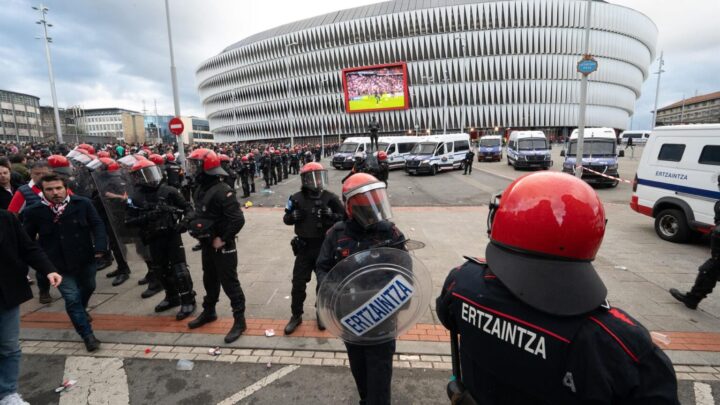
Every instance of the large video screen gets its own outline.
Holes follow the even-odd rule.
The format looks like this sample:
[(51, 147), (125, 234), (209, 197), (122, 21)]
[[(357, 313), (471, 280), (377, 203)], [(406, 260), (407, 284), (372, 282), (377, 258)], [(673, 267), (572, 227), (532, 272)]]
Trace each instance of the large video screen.
[(355, 68), (343, 69), (343, 84), (345, 93), (346, 109), (347, 113), (387, 110), (408, 109), (407, 68), (405, 63), (390, 64)]

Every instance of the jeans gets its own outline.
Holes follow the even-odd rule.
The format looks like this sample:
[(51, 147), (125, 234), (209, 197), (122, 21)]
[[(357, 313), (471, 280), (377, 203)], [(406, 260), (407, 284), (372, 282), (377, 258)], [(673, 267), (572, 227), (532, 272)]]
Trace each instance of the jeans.
[(17, 392), (17, 384), (19, 373), (21, 354), (19, 341), (20, 319), (20, 313), (19, 306), (9, 309), (0, 309), (0, 399), (6, 396)]
[(62, 283), (57, 287), (65, 302), (66, 311), (75, 329), (80, 336), (84, 338), (93, 333), (92, 329), (87, 317), (86, 310), (89, 300), (96, 287), (95, 274), (96, 276), (96, 265), (94, 260), (84, 268), (80, 269), (76, 274), (62, 274), (63, 278)]

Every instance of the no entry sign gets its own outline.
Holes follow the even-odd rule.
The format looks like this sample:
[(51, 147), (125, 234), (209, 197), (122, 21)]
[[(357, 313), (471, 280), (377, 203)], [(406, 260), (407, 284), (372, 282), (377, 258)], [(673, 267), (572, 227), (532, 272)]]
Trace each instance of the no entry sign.
[(175, 117), (170, 120), (168, 124), (169, 130), (173, 135), (179, 136), (184, 130), (184, 125), (181, 119), (177, 117)]

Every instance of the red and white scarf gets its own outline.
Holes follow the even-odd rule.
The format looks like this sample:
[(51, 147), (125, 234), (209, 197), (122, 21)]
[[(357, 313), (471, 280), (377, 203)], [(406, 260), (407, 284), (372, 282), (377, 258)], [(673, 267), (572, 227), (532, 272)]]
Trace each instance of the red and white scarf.
[(53, 222), (56, 223), (58, 222), (60, 217), (63, 213), (67, 206), (70, 200), (70, 195), (67, 195), (65, 199), (60, 203), (56, 204), (46, 199), (45, 194), (40, 194), (42, 204), (46, 205), (50, 208), (54, 215)]

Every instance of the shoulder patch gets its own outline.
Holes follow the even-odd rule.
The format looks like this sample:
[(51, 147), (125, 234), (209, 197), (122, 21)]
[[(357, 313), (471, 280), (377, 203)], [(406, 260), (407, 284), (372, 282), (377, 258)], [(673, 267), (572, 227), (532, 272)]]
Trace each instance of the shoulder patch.
[(609, 314), (623, 322), (632, 326), (636, 326), (634, 322), (623, 312), (617, 309), (617, 308), (613, 308), (608, 311), (610, 313)]

